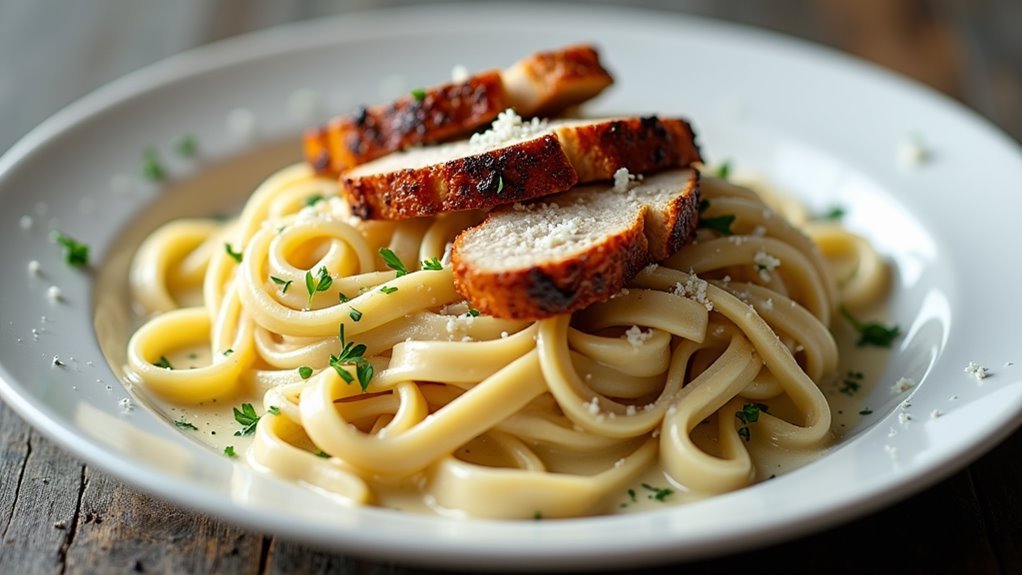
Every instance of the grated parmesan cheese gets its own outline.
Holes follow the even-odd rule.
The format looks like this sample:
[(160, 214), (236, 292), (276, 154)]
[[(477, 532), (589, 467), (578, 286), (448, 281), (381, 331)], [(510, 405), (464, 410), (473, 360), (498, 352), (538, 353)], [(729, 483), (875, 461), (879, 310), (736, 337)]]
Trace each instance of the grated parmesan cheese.
[(709, 311), (713, 311), (713, 303), (708, 298), (706, 294), (708, 285), (708, 282), (697, 277), (694, 273), (690, 272), (685, 283), (677, 282), (671, 293), (682, 297), (686, 297), (703, 305)]
[(990, 374), (987, 368), (982, 366), (975, 362), (969, 362), (963, 372), (973, 375), (977, 381), (987, 378)]
[(944, 414), (943, 413), (942, 411), (938, 409), (934, 409), (930, 414), (930, 419), (935, 419), (940, 417)]
[(484, 132), (473, 134), (470, 139), (471, 144), (486, 148), (499, 146), (512, 141), (539, 135), (548, 130), (548, 124), (545, 119), (533, 118), (526, 123), (513, 109), (509, 108), (499, 114), (489, 129)]
[(902, 393), (906, 391), (915, 385), (915, 381), (909, 378), (901, 377), (895, 383), (891, 388), (892, 393), (897, 394)]
[(635, 182), (642, 180), (643, 176), (640, 174), (631, 174), (625, 166), (615, 171), (613, 176), (614, 182), (614, 191), (621, 193), (625, 193), (629, 191)]
[(779, 259), (769, 254), (762, 250), (759, 250), (754, 257), (754, 262), (761, 278), (765, 281), (770, 281), (770, 272), (774, 270), (780, 266), (781, 262)]
[(452, 81), (458, 83), (467, 81), (470, 77), (468, 69), (463, 65), (459, 64), (452, 67), (451, 73), (451, 77)]
[(636, 325), (634, 325), (625, 332), (624, 336), (632, 346), (638, 348), (645, 344), (645, 342), (651, 338), (653, 334), (652, 330), (648, 331), (644, 331)]

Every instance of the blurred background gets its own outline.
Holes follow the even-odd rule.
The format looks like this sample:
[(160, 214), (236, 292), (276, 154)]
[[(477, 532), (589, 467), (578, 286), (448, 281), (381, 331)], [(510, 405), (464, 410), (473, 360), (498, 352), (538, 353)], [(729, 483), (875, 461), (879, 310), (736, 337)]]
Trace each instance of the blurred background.
[[(426, 3), (410, 0), (115, 0), (0, 0), (0, 153), (38, 123), (72, 101), (111, 80), (180, 51), (242, 33), (281, 24), (376, 7)], [(621, 4), (663, 11), (697, 15), (770, 29), (823, 44), (861, 57), (908, 76), (950, 95), (982, 114), (1018, 140), (1022, 140), (1022, 0), (637, 0), (606, 0), (603, 4)]]

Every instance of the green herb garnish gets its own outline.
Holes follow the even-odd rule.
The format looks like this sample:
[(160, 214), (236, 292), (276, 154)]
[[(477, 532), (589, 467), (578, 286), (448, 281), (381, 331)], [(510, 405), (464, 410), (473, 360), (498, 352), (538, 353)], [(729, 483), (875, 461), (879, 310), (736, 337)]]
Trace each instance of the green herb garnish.
[(53, 238), (56, 242), (63, 247), (63, 253), (65, 261), (69, 266), (81, 268), (87, 266), (89, 255), (89, 246), (59, 231), (54, 231)]
[(503, 191), (504, 187), (504, 181), (502, 175), (498, 177), (498, 184), (497, 188), (496, 193), (499, 194)]
[(733, 235), (731, 228), (732, 223), (736, 220), (736, 215), (725, 215), (721, 216), (708, 218), (701, 218), (697, 227), (714, 230), (725, 236), (729, 236)]
[(874, 412), (870, 409), (868, 408), (862, 409), (864, 410), (859, 411), (859, 415), (863, 415), (864, 416), (872, 414)]
[(174, 368), (166, 357), (161, 355), (158, 361), (153, 364), (154, 366), (166, 369), (173, 370)]
[(751, 433), (748, 424), (757, 422), (761, 412), (768, 412), (768, 406), (761, 403), (745, 403), (740, 411), (735, 412), (736, 418), (742, 423), (737, 432), (747, 443), (751, 438)]
[(238, 263), (242, 263), (243, 257), (242, 252), (235, 252), (231, 244), (225, 242), (225, 249), (227, 254)]
[(181, 428), (195, 430), (197, 431), (199, 429), (196, 426), (189, 422), (185, 421), (183, 417), (174, 421), (175, 426)]
[(872, 345), (879, 347), (891, 347), (895, 339), (901, 335), (900, 329), (897, 325), (890, 327), (886, 327), (879, 323), (864, 323), (853, 316), (846, 307), (842, 306), (840, 312), (859, 334), (858, 346)]
[(411, 91), (411, 95), (415, 100), (420, 102), (424, 100), (427, 94), (425, 90), (421, 88), (416, 88)]
[(154, 148), (148, 147), (143, 152), (143, 157), (142, 172), (145, 177), (151, 181), (160, 181), (165, 179), (166, 175), (165, 170), (160, 162), (157, 152)]
[(317, 277), (313, 276), (311, 271), (307, 271), (305, 277), (305, 284), (309, 295), (306, 309), (311, 309), (313, 298), (316, 293), (326, 291), (332, 285), (333, 281), (326, 267), (323, 266), (319, 268)]
[(285, 280), (281, 278), (274, 276), (270, 276), (270, 279), (276, 284), (282, 286), (281, 291), (282, 295), (286, 293), (288, 289), (293, 282), (293, 280)]
[(818, 219), (834, 221), (839, 221), (845, 216), (846, 212), (844, 208), (840, 206), (833, 206), (827, 211), (820, 215)]
[(352, 320), (356, 322), (360, 321), (363, 315), (362, 312), (352, 307), (350, 313), (349, 311), (349, 316)]
[(280, 415), (280, 408), (277, 406), (270, 406), (268, 409), (268, 413), (272, 414), (273, 415)]
[(396, 277), (400, 277), (407, 274), (408, 270), (398, 256), (391, 250), (385, 247), (379, 248), (379, 253), (388, 267), (396, 271)]
[(227, 357), (228, 356), (232, 355), (234, 352), (234, 351), (231, 347), (223, 352), (223, 356)]
[(322, 450), (317, 448), (317, 450), (315, 454), (317, 457), (325, 458), (329, 458), (331, 457), (329, 454)]
[(731, 171), (731, 165), (729, 160), (725, 160), (717, 169), (716, 172), (716, 176), (722, 179), (728, 179)]
[(839, 392), (852, 397), (861, 387), (861, 383), (864, 378), (864, 374), (859, 371), (848, 371), (845, 377), (842, 381), (842, 386), (839, 390)]
[(234, 458), (232, 457), (236, 457), (236, 454), (235, 449), (233, 445), (229, 445), (224, 448), (224, 454), (229, 457)]
[(469, 307), (467, 314), (471, 317), (477, 317), (480, 315), (480, 311), (470, 306)]
[(374, 367), (363, 357), (367, 347), (363, 344), (356, 344), (346, 341), (344, 334), (344, 324), (340, 324), (339, 337), (342, 347), (341, 352), (337, 355), (330, 355), (329, 365), (335, 369), (340, 377), (348, 384), (352, 383), (355, 379), (344, 366), (352, 365), (356, 366), (356, 376), (363, 392), (366, 390), (374, 374)]
[(388, 286), (382, 286), (379, 291), (383, 293), (388, 295), (398, 291), (398, 287)]
[(423, 260), (421, 268), (424, 270), (434, 271), (438, 271), (444, 269), (440, 261), (437, 257), (433, 257), (426, 260)]
[(240, 411), (236, 406), (233, 410), (235, 419), (243, 428), (235, 432), (234, 436), (246, 436), (253, 433), (260, 418), (251, 403), (243, 403)]
[(308, 366), (302, 366), (298, 368), (298, 372), (300, 376), (303, 380), (308, 379), (313, 373), (313, 369)]
[(310, 196), (305, 200), (305, 206), (310, 207), (314, 206), (321, 201), (325, 199), (323, 195), (318, 193)]
[(659, 488), (646, 483), (642, 483), (641, 486), (646, 489), (652, 492), (647, 498), (661, 502), (663, 502), (669, 496), (673, 494), (673, 490), (669, 488)]
[(187, 158), (191, 158), (196, 154), (198, 146), (196, 138), (193, 135), (189, 134), (182, 137), (175, 145), (175, 150), (180, 157)]

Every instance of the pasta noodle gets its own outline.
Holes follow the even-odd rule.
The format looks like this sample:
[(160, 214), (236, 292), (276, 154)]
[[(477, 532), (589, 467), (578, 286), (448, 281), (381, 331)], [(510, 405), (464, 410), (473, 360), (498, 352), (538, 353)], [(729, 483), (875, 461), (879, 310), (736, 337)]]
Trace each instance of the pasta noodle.
[(647, 267), (614, 297), (577, 313), (533, 322), (499, 319), (478, 314), (457, 294), (445, 256), (457, 232), (482, 220), (481, 213), (466, 212), (401, 222), (362, 221), (352, 216), (335, 183), (298, 164), (273, 173), (251, 196), (236, 221), (191, 220), (170, 222), (147, 238), (136, 254), (129, 277), (137, 302), (149, 315), (128, 343), (129, 372), (160, 399), (176, 405), (230, 406), (249, 398), (261, 398), (263, 414), (243, 456), (258, 469), (314, 487), (353, 504), (395, 506), (411, 497), (436, 512), (482, 517), (517, 518), (582, 516), (640, 508), (638, 499), (665, 500), (674, 492), (702, 496), (738, 490), (770, 475), (759, 463), (764, 452), (785, 450), (819, 453), (832, 439), (830, 406), (820, 386), (838, 370), (838, 348), (828, 327), (839, 305), (862, 306), (883, 298), (885, 264), (866, 241), (835, 225), (793, 224), (766, 205), (756, 193), (723, 180), (703, 178), (704, 224), (695, 242), (662, 263)]

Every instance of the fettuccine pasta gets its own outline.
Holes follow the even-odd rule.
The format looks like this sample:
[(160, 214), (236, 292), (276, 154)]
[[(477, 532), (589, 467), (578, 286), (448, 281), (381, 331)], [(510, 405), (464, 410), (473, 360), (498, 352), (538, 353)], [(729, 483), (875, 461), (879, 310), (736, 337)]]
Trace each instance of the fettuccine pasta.
[(236, 454), (258, 469), (311, 486), (352, 504), (397, 506), (395, 492), (418, 501), (424, 509), (467, 516), (505, 518), (569, 517), (631, 510), (640, 500), (669, 501), (683, 493), (704, 496), (740, 489), (773, 474), (761, 464), (764, 453), (772, 451), (819, 453), (832, 440), (831, 410), (820, 385), (838, 370), (838, 348), (828, 327), (842, 304), (858, 307), (883, 298), (885, 264), (866, 241), (836, 225), (793, 225), (748, 189), (705, 176), (701, 228), (696, 239), (667, 260), (647, 267), (613, 298), (576, 313), (533, 322), (499, 319), (477, 313), (455, 290), (447, 254), (456, 234), (483, 219), (481, 213), (465, 212), (400, 222), (363, 221), (352, 216), (333, 180), (317, 176), (303, 164), (275, 172), (251, 196), (237, 220), (224, 222), (204, 219), (173, 221), (153, 233), (137, 251), (130, 278), (135, 297), (148, 316), (128, 344), (129, 371), (146, 389), (169, 404), (213, 406), (227, 412), (247, 398), (262, 398), (249, 443)]

